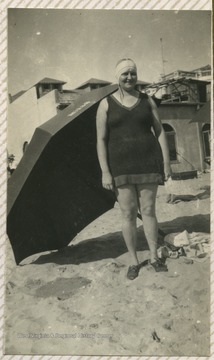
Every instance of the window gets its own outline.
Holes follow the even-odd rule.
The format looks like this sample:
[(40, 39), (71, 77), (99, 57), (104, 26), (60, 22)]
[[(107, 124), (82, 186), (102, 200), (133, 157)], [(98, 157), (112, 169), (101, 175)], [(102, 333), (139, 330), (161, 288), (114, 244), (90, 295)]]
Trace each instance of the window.
[(205, 102), (207, 101), (206, 94), (206, 85), (198, 85), (198, 92), (199, 98), (199, 102)]
[(202, 131), (203, 139), (204, 149), (205, 159), (211, 158), (210, 157), (210, 124), (206, 124), (202, 127)]
[(170, 161), (173, 162), (177, 162), (177, 158), (176, 143), (176, 134), (173, 128), (168, 124), (163, 124), (163, 127), (166, 134), (169, 149)]
[(50, 90), (51, 86), (49, 83), (44, 83), (43, 85), (43, 89), (46, 90)]

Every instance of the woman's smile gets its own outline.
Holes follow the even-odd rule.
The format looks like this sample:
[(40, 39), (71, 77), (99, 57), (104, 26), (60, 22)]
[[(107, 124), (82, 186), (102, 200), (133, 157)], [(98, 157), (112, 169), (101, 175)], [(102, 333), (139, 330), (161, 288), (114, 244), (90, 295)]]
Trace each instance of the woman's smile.
[(132, 69), (129, 70), (121, 74), (119, 78), (119, 83), (122, 88), (129, 88), (127, 89), (133, 88), (135, 87), (137, 80), (137, 72)]

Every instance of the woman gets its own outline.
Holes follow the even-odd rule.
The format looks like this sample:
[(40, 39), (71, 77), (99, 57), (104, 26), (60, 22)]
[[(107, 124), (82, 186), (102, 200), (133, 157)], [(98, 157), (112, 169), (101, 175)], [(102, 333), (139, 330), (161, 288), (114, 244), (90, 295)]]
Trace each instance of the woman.
[(149, 246), (151, 259), (151, 264), (156, 271), (167, 271), (167, 266), (158, 259), (157, 248), (158, 229), (155, 208), (157, 190), (158, 184), (162, 184), (170, 177), (170, 165), (168, 149), (165, 134), (161, 123), (159, 119), (157, 109), (153, 100), (145, 94), (139, 92), (134, 89), (137, 81), (137, 68), (135, 63), (130, 59), (123, 59), (118, 62), (115, 73), (119, 86), (117, 91), (113, 94), (101, 101), (97, 113), (97, 149), (98, 157), (102, 173), (102, 183), (104, 188), (115, 191), (122, 214), (122, 231), (124, 239), (130, 255), (130, 260), (131, 264), (128, 270), (127, 277), (132, 280), (137, 277), (140, 268), (136, 250), (137, 234), (137, 228), (136, 224), (138, 209), (141, 213), (143, 221), (145, 235)]

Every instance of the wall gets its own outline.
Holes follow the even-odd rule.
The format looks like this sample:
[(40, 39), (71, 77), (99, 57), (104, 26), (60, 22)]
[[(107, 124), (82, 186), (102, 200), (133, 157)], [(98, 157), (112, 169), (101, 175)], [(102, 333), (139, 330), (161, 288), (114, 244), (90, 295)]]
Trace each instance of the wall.
[[(85, 87), (81, 88), (81, 90), (84, 90), (85, 92), (90, 92), (91, 91), (91, 85), (86, 85)], [(80, 88), (79, 88), (80, 89)]]
[(25, 141), (30, 141), (32, 134), (34, 130), (39, 124), (39, 116), (37, 103), (36, 88), (31, 88), (20, 97), (10, 104), (8, 106), (8, 121), (7, 128), (8, 132), (7, 143), (8, 154), (15, 154), (15, 160), (12, 167), (16, 167), (21, 158), (23, 154), (23, 145)]
[(7, 144), (8, 154), (15, 154), (15, 160), (12, 165), (13, 168), (17, 166), (23, 155), (23, 145), (25, 141), (30, 142), (33, 134), (36, 128), (49, 119), (55, 115), (56, 115), (57, 111), (56, 112), (55, 90), (49, 93), (43, 97), (37, 100), (36, 90), (35, 86), (26, 92), (20, 97), (13, 102), (8, 105), (8, 119), (7, 130), (8, 134), (7, 139)]
[(200, 170), (200, 171), (204, 169), (203, 156), (203, 152), (201, 140), (202, 136), (198, 123), (190, 123), (191, 119), (193, 119), (195, 115), (197, 104), (162, 104), (159, 109), (160, 117), (163, 123), (171, 125), (175, 131), (176, 135), (176, 143), (177, 147), (178, 159), (177, 163), (172, 163), (172, 168), (173, 172), (180, 172), (194, 170)]
[(57, 114), (57, 108), (56, 110), (57, 105), (56, 101), (57, 97), (57, 90), (52, 90), (54, 91), (51, 91), (44, 96), (40, 98), (37, 100), (38, 104), (39, 120), (39, 126), (53, 117)]

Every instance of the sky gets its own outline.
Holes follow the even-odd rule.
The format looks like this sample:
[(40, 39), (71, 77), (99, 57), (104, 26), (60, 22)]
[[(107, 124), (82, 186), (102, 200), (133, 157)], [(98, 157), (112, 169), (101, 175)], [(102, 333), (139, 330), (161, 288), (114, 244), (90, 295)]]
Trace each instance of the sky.
[[(53, 9), (31, 9), (9, 8), (8, 13), (8, 92), (13, 95), (19, 91), (28, 89), (45, 77), (61, 80), (66, 82), (63, 89), (74, 89), (91, 78), (95, 78), (112, 82), (116, 82), (114, 72), (117, 61), (125, 57), (131, 58), (136, 62), (138, 70), (138, 80), (153, 82), (158, 81), (164, 69), (165, 74), (178, 70), (192, 70), (211, 63), (211, 11), (135, 10), (109, 10)], [(163, 49), (164, 66), (163, 70), (162, 51)]]

